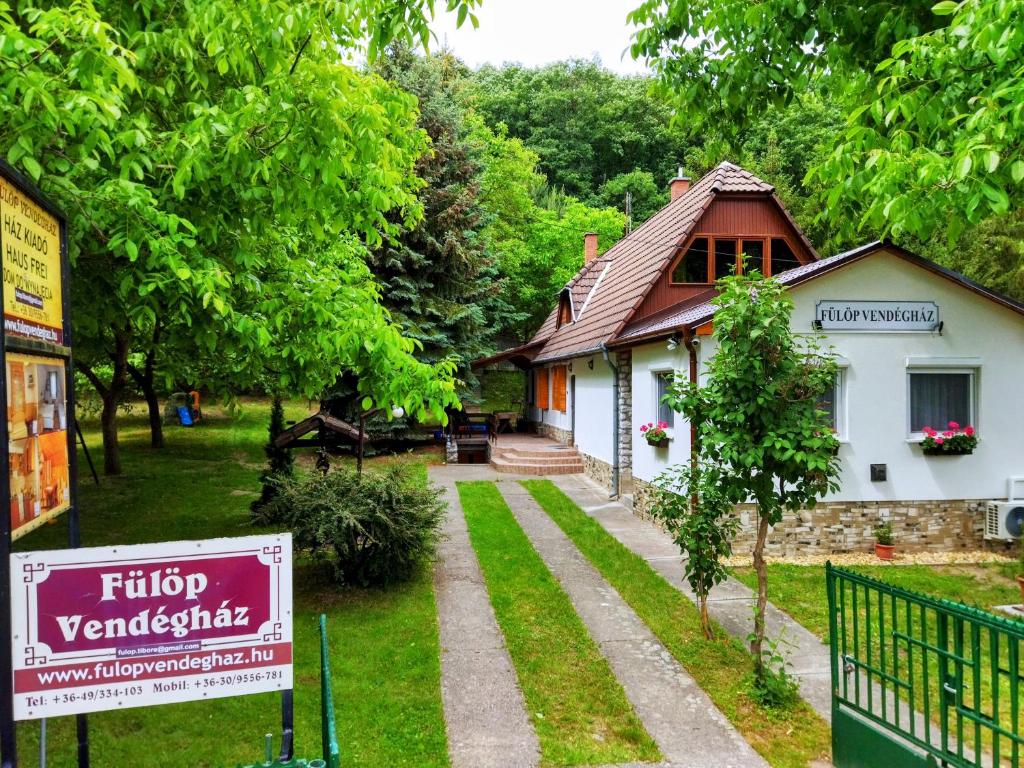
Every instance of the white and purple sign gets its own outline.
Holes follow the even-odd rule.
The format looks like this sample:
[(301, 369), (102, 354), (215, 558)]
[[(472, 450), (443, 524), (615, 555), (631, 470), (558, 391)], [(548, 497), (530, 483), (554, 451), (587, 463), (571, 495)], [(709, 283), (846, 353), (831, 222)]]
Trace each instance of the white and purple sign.
[(940, 326), (939, 305), (930, 301), (873, 301), (851, 300), (822, 300), (816, 304), (816, 320), (822, 330), (846, 331), (933, 332)]
[(23, 553), (11, 555), (11, 585), (14, 640), (14, 713), (17, 720), (290, 689), (292, 685), (292, 619), (291, 536), (277, 535)]

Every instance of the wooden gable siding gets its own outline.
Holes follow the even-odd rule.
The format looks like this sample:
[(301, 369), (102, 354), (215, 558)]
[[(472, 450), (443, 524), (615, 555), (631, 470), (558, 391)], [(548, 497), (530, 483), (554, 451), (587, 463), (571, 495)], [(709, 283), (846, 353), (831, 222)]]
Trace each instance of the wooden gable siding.
[(693, 239), (700, 237), (785, 237), (797, 258), (803, 264), (813, 261), (814, 257), (807, 249), (798, 232), (769, 197), (758, 195), (754, 196), (720, 197), (716, 198), (695, 225), (693, 232), (683, 247), (677, 250), (665, 272), (645, 297), (633, 319), (638, 320), (652, 315), (662, 310), (707, 292), (711, 285), (671, 285), (671, 272), (678, 260)]

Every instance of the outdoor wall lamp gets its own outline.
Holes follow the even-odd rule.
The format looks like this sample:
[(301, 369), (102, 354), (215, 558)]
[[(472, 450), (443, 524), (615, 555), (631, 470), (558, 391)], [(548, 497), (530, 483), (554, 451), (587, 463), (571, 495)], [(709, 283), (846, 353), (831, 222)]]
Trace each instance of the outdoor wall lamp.
[(669, 339), (667, 345), (668, 350), (673, 351), (678, 348), (681, 338), (680, 334), (677, 332), (672, 334)]
[(593, 371), (594, 365), (594, 360), (595, 359), (591, 358), (588, 361), (588, 368)]
[(821, 331), (823, 328), (821, 320), (816, 319), (812, 321), (812, 329), (816, 331)]

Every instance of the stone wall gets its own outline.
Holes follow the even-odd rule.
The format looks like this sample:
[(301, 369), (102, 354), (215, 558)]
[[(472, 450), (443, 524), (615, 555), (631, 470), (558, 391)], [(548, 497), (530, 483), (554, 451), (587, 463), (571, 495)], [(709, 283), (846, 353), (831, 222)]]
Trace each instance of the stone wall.
[[(905, 552), (975, 550), (986, 549), (1008, 553), (1017, 549), (1015, 544), (984, 540), (985, 500), (951, 500), (950, 501), (824, 502), (812, 509), (785, 513), (781, 522), (770, 531), (766, 548), (768, 554), (780, 557), (785, 556), (873, 551), (874, 541), (873, 529), (882, 522), (891, 522), (897, 549)], [(752, 505), (740, 505), (735, 512), (741, 524), (733, 543), (736, 551), (749, 551), (756, 539), (756, 517)], [(636, 480), (634, 492), (634, 513), (649, 520), (654, 488), (651, 484)]]
[(618, 352), (616, 363), (618, 370), (619, 398), (618, 406), (619, 418), (619, 493), (629, 493), (634, 487), (632, 472), (632, 354), (630, 350)]
[(584, 467), (585, 474), (605, 488), (610, 490), (612, 483), (612, 467), (609, 463), (584, 453), (580, 452)]
[(572, 434), (570, 430), (563, 429), (546, 423), (537, 424), (539, 433), (544, 436), (557, 441), (565, 445), (570, 445)]

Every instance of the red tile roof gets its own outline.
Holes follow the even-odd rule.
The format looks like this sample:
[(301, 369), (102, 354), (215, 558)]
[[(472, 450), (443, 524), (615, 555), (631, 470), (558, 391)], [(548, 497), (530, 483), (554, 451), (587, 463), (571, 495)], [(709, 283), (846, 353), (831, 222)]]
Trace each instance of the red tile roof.
[(643, 225), (623, 238), (592, 264), (582, 270), (569, 284), (575, 296), (597, 271), (594, 266), (604, 264), (603, 277), (590, 290), (585, 311), (580, 313), (581, 305), (576, 306), (576, 322), (555, 329), (554, 317), (549, 317), (533, 340), (544, 338), (547, 342), (536, 358), (537, 362), (560, 359), (597, 350), (613, 339), (625, 325), (718, 193), (773, 193), (773, 187), (732, 163), (723, 162), (700, 180), (687, 192), (668, 204)]

